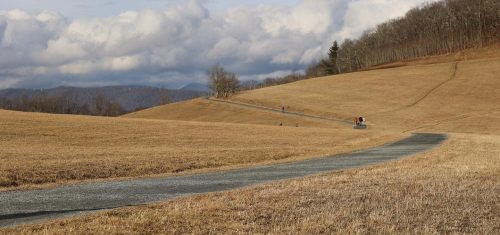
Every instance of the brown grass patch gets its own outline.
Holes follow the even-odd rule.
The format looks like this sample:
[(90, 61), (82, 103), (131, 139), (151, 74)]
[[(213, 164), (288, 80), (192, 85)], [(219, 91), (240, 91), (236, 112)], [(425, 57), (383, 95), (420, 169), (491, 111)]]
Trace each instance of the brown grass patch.
[(223, 234), (246, 233), (270, 234), (393, 233), (455, 233), (498, 234), (500, 230), (500, 181), (500, 136), (454, 134), (450, 141), (440, 148), (411, 158), (384, 165), (287, 181), (246, 189), (184, 198), (160, 204), (114, 210), (80, 218), (72, 218), (43, 224), (3, 230), (2, 233), (20, 233), (24, 234), (39, 233), (63, 234), (72, 233), (86, 234), (91, 233), (125, 233), (208, 234), (212, 233)]

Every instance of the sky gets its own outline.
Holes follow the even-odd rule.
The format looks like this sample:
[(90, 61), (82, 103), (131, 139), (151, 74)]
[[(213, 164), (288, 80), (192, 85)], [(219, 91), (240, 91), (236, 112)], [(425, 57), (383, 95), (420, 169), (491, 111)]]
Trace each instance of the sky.
[(45, 88), (63, 86), (141, 85), (176, 88), (194, 82), (206, 83), (206, 70), (218, 63), (228, 70), (237, 73), (241, 80), (259, 79), (285, 75), (294, 71), (301, 71), (310, 64), (326, 56), (327, 51), (333, 40), (342, 41), (347, 38), (356, 39), (366, 30), (389, 19), (402, 16), (410, 9), (430, 0), (252, 0), (231, 1), (227, 0), (73, 0), (0, 0), (0, 89), (11, 88)]

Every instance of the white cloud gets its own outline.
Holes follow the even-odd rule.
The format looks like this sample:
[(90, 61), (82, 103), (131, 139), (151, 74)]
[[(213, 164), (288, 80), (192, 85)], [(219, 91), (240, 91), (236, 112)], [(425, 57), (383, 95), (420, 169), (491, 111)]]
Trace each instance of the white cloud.
[(109, 65), (109, 69), (115, 71), (127, 71), (135, 69), (139, 67), (141, 63), (142, 59), (142, 57), (138, 56), (124, 56), (122, 57), (116, 57), (111, 59)]
[(13, 20), (21, 20), (19, 21), (25, 20), (29, 20), (31, 19), (31, 15), (30, 15), (26, 12), (23, 11), (19, 9), (13, 9), (15, 10), (8, 11), (5, 15), (8, 19)]
[(401, 16), (410, 8), (425, 0), (400, 1), (395, 0), (305, 0), (295, 7), (280, 7), (268, 5), (237, 7), (211, 15), (199, 1), (192, 0), (182, 5), (172, 6), (165, 10), (151, 9), (124, 12), (116, 16), (104, 18), (87, 18), (68, 20), (57, 13), (45, 11), (33, 14), (17, 9), (0, 13), (0, 83), (2, 87), (13, 86), (76, 84), (112, 84), (127, 83), (157, 85), (187, 83), (200, 78), (207, 68), (220, 62), (229, 69), (241, 74), (243, 78), (262, 78), (267, 75), (302, 69), (309, 63), (325, 55), (332, 39), (341, 40), (348, 37), (357, 37), (366, 29), (391, 17)]
[(438, 1), (436, 0), (403, 0), (405, 1), (397, 0), (357, 0), (353, 1), (349, 1), (347, 9), (344, 16), (344, 21), (345, 23), (342, 28), (335, 36), (342, 38), (349, 38), (353, 36), (358, 36), (368, 29), (389, 19), (402, 16), (408, 10), (425, 2)]

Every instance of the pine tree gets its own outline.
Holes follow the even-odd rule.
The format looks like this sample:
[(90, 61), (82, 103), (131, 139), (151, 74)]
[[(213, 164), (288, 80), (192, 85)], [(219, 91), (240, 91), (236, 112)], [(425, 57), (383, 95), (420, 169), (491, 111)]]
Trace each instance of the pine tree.
[(329, 64), (330, 64), (327, 69), (327, 73), (330, 74), (338, 74), (338, 68), (337, 63), (338, 53), (339, 47), (337, 41), (334, 41), (332, 46), (331, 46), (328, 54), (329, 56)]

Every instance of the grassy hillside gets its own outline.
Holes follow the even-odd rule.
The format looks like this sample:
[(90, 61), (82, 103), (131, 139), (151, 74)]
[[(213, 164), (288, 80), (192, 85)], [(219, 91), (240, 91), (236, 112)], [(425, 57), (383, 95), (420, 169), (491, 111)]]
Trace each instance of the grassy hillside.
[[(487, 49), (469, 50), (456, 54), (430, 58), (423, 58), (409, 62), (402, 67), (367, 71), (305, 80), (288, 84), (243, 92), (231, 98), (232, 101), (247, 103), (279, 109), (285, 105), (286, 110), (327, 117), (349, 120), (361, 115), (367, 117), (371, 128), (383, 131), (404, 131), (426, 129), (439, 131), (441, 125), (447, 131), (466, 132), (462, 124), (466, 121), (471, 131), (482, 133), (498, 133), (498, 127), (486, 127), (485, 120), (498, 121), (497, 115), (492, 115), (500, 109), (494, 105), (495, 100), (500, 100), (500, 58), (496, 52), (500, 52), (500, 47), (496, 45)], [(280, 122), (289, 123), (300, 123), (305, 126), (325, 127), (324, 123), (318, 123), (313, 120), (303, 120), (285, 115), (257, 110), (252, 110), (204, 100), (197, 100), (158, 107), (130, 114), (125, 117), (156, 119), (189, 120), (217, 122), (249, 123), (275, 125)], [(484, 127), (478, 129), (478, 124)]]
[[(366, 116), (373, 128), (384, 130), (412, 130), (431, 124), (440, 123), (461, 118), (465, 115), (469, 117), (478, 116), (477, 121), (484, 121), (480, 117), (500, 110), (494, 103), (500, 99), (500, 58), (493, 58), (427, 65), (420, 65), (380, 70), (376, 70), (308, 80), (276, 87), (271, 87), (243, 93), (232, 98), (238, 101), (274, 107), (285, 105), (292, 110), (324, 116), (333, 116), (346, 119), (359, 115)], [(449, 127), (448, 131), (465, 131), (463, 126), (457, 124), (453, 127)], [(498, 120), (494, 115), (490, 121)], [(482, 130), (488, 132), (491, 130)]]

